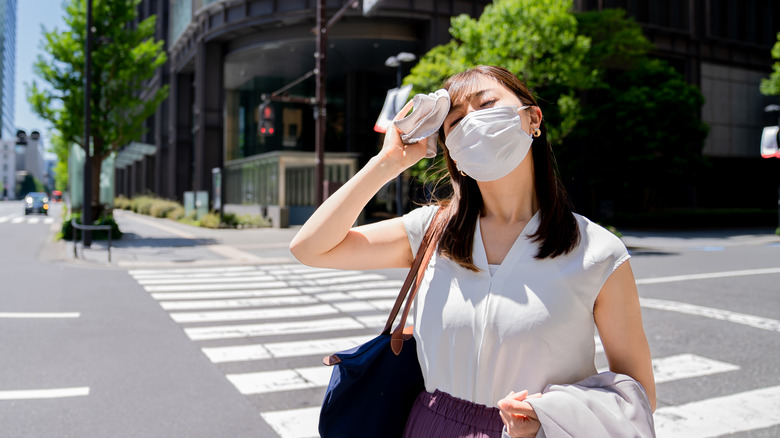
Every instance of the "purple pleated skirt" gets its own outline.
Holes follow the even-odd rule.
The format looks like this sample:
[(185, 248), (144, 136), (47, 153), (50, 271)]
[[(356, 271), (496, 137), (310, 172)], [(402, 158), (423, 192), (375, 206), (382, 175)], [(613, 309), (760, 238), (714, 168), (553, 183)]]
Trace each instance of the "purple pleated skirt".
[(424, 391), (419, 394), (413, 406), (404, 431), (403, 438), (501, 438), (503, 426), (499, 413), (499, 409), (474, 403), (454, 397), (446, 393), (436, 390), (433, 394)]

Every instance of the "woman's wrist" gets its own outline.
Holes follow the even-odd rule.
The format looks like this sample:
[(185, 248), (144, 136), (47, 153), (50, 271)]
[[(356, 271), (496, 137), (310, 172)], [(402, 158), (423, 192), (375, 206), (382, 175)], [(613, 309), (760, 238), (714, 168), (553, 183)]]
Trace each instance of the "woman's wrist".
[(390, 181), (396, 177), (406, 169), (396, 161), (380, 153), (369, 160), (364, 169), (369, 171), (382, 178), (386, 182)]

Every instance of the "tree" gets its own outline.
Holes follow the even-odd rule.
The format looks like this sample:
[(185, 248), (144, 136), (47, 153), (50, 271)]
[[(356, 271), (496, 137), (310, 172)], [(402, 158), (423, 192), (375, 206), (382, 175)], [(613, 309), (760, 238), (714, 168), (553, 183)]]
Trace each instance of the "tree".
[(554, 103), (545, 114), (546, 119), (555, 121), (548, 125), (550, 141), (560, 143), (576, 124), (579, 117), (579, 104), (574, 90), (590, 87), (595, 73), (582, 62), (590, 46), (589, 38), (577, 33), (577, 20), (571, 12), (571, 0), (497, 0), (486, 7), (479, 19), (474, 19), (465, 14), (452, 18), (450, 32), (454, 39), (447, 44), (436, 47), (423, 56), (403, 82), (413, 84), (415, 92), (432, 92), (450, 75), (481, 64), (503, 66), (518, 76), (540, 97)]
[[(93, 29), (91, 106), (92, 166), (92, 199), (99, 200), (99, 183), (101, 163), (109, 154), (138, 139), (143, 129), (143, 123), (168, 95), (167, 85), (150, 95), (141, 95), (145, 84), (166, 61), (162, 41), (154, 41), (156, 17), (151, 16), (136, 25), (138, 0), (93, 0)], [(90, 145), (84, 140), (84, 109), (86, 14), (86, 0), (68, 0), (65, 16), (66, 30), (60, 31), (56, 28), (48, 32), (44, 29), (42, 47), (49, 57), (40, 56), (34, 66), (35, 74), (50, 85), (51, 90), (39, 87), (34, 80), (27, 90), (27, 97), (35, 113), (52, 124), (65, 144), (78, 144), (89, 153)], [(101, 212), (93, 211), (96, 216)]]
[(765, 95), (780, 95), (780, 31), (777, 35), (777, 41), (773, 47), (771, 52), (772, 58), (779, 61), (773, 64), (773, 71), (769, 78), (762, 79), (760, 86), (761, 93)]
[(642, 34), (640, 27), (620, 9), (576, 14), (580, 30), (592, 40), (591, 49), (584, 61), (599, 73), (593, 88), (581, 91), (582, 117), (577, 128), (556, 151), (562, 174), (574, 179), (572, 186), (578, 210), (597, 216), (600, 202), (606, 200), (613, 201), (620, 211), (646, 211), (655, 207), (685, 204), (685, 186), (692, 183), (705, 162), (702, 152), (708, 129), (699, 116), (704, 99), (698, 88), (687, 83), (682, 75), (664, 61), (650, 58), (647, 53), (653, 46)]
[[(698, 116), (704, 99), (697, 88), (686, 83), (684, 77), (664, 62), (650, 57), (653, 44), (643, 36), (641, 27), (625, 15), (624, 10), (612, 9), (574, 14), (571, 0), (497, 0), (476, 20), (464, 15), (453, 18), (450, 31), (454, 39), (424, 55), (405, 80), (418, 92), (432, 92), (450, 75), (479, 64), (500, 65), (515, 73), (532, 89), (544, 111), (550, 140), (554, 145), (562, 175), (574, 193), (578, 210), (595, 215), (600, 200), (612, 200), (629, 209), (646, 209), (659, 204), (665, 185), (678, 184), (673, 189), (679, 194), (679, 183), (689, 182), (704, 162), (701, 154), (707, 129)], [(431, 162), (417, 163), (411, 170), (412, 175), (423, 181), (436, 180), (437, 173), (428, 171)]]
[(69, 151), (70, 151), (69, 144), (63, 138), (59, 132), (54, 132), (51, 138), (51, 146), (50, 151), (54, 153), (57, 157), (57, 161), (54, 168), (54, 189), (64, 191), (68, 189), (68, 183), (69, 179), (68, 175)]

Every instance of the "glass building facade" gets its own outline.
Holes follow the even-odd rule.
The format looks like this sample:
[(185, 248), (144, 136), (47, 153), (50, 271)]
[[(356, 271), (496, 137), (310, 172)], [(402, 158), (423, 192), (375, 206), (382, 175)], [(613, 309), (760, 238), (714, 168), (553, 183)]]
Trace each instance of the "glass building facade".
[(2, 63), (2, 70), (0, 78), (0, 137), (8, 139), (15, 137), (14, 112), (15, 71), (16, 47), (16, 32), (17, 0), (0, 0), (0, 59)]

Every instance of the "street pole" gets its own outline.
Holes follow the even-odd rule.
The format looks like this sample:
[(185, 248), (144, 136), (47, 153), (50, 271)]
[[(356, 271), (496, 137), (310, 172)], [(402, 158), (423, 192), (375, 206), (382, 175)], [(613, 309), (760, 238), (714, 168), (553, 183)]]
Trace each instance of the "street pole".
[(315, 120), (315, 202), (316, 206), (320, 206), (324, 200), (324, 151), (326, 112), (326, 89), (325, 91), (326, 70), (327, 34), (326, 5), (326, 0), (318, 0), (316, 12), (316, 45), (317, 47), (315, 69), (316, 77), (316, 102), (314, 114)]
[(326, 119), (326, 75), (327, 35), (329, 30), (346, 12), (350, 8), (357, 8), (360, 3), (358, 0), (347, 0), (329, 21), (326, 16), (326, 0), (318, 0), (316, 10), (316, 41), (317, 51), (315, 55), (316, 92), (315, 97), (316, 102), (314, 111), (315, 123), (315, 203), (318, 208), (324, 200), (324, 154)]
[[(82, 225), (91, 225), (92, 221), (92, 213), (91, 209), (92, 199), (91, 187), (92, 179), (91, 136), (90, 126), (91, 114), (91, 88), (92, 26), (93, 22), (92, 11), (93, 0), (87, 0), (86, 34), (85, 45), (85, 81), (84, 142), (85, 156), (83, 178)], [(83, 247), (91, 247), (91, 232), (85, 229), (82, 230), (83, 242)]]

